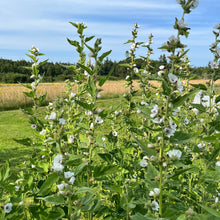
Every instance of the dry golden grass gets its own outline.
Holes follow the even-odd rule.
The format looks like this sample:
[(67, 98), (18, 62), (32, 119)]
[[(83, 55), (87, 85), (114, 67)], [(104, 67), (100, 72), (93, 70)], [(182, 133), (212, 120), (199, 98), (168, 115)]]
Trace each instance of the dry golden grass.
[[(7, 109), (18, 108), (21, 106), (27, 106), (31, 104), (31, 99), (27, 97), (23, 94), (24, 91), (28, 92), (28, 89), (24, 88), (22, 85), (16, 84), (0, 84), (0, 109)], [(66, 90), (65, 83), (43, 83), (39, 86), (38, 90), (38, 94), (41, 95), (47, 92), (47, 96), (46, 101), (48, 102), (53, 100), (58, 96), (62, 96), (66, 95), (62, 92)], [(123, 81), (109, 81), (102, 87), (103, 91), (101, 92), (102, 96), (106, 96), (117, 95), (122, 94), (128, 91), (128, 88), (125, 88), (125, 82)], [(191, 83), (195, 84), (199, 83), (206, 84), (204, 83), (208, 80), (192, 80)], [(154, 81), (149, 82), (154, 86), (158, 87), (160, 86), (159, 82)], [(134, 83), (134, 88), (137, 89), (139, 88), (138, 82), (136, 80)], [(216, 85), (220, 85), (220, 80), (219, 80), (215, 82)]]

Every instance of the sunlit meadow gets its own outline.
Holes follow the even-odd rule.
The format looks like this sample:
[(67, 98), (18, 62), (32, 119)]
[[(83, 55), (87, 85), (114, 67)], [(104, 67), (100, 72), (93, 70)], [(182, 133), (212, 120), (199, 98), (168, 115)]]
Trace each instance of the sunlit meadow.
[[(79, 54), (77, 65), (65, 66), (73, 71), (74, 82), (66, 81), (64, 96), (57, 98), (46, 107), (45, 118), (40, 113), (40, 107), (47, 97), (45, 93), (38, 94), (41, 85), (42, 77), (39, 73), (38, 67), (47, 61), (41, 61), (43, 55), (34, 45), (30, 50), (28, 55), (33, 61), (31, 78), (33, 83), (23, 85), (27, 90), (23, 93), (32, 100), (33, 107), (22, 111), (30, 117), (30, 127), (33, 131), (35, 137), (31, 139), (32, 157), (27, 161), (19, 165), (20, 170), (16, 175), (16, 180), (12, 182), (10, 178), (11, 174), (10, 162), (6, 162), (0, 170), (1, 219), (102, 219), (115, 220), (119, 219), (146, 220), (159, 219), (163, 220), (214, 219), (220, 219), (219, 203), (220, 189), (219, 181), (220, 177), (220, 102), (219, 90), (215, 84), (220, 77), (218, 70), (220, 54), (219, 39), (220, 23), (216, 24), (213, 30), (213, 43), (209, 48), (213, 54), (211, 78), (204, 83), (192, 83), (189, 68), (189, 60), (187, 56), (187, 46), (181, 43), (181, 38), (188, 37), (190, 28), (184, 17), (198, 6), (199, 0), (177, 0), (177, 4), (183, 9), (183, 14), (175, 19), (174, 28), (177, 32), (176, 36), (172, 35), (166, 42), (161, 45), (160, 49), (169, 53), (171, 67), (160, 66), (157, 75), (150, 75), (153, 35), (149, 35), (147, 42), (138, 42), (138, 35), (139, 26), (136, 22), (131, 32), (131, 37), (126, 43), (129, 49), (129, 55), (123, 66), (127, 68), (128, 72), (124, 82), (126, 90), (122, 91), (120, 96), (121, 102), (108, 108), (98, 106), (103, 91), (107, 90), (106, 85), (110, 85), (110, 91), (114, 85), (106, 83), (112, 72), (102, 78), (98, 77), (99, 68), (104, 60), (112, 51), (101, 53), (101, 39), (96, 39), (92, 36), (84, 36), (84, 30), (88, 27), (83, 23), (70, 23), (78, 34), (79, 39), (67, 39), (70, 44)], [(136, 52), (140, 47), (144, 47), (147, 53), (140, 58), (148, 62), (144, 69), (138, 69), (135, 64), (140, 57), (136, 57)], [(134, 75), (139, 77), (138, 83), (134, 81)], [(87, 55), (84, 51), (85, 47), (91, 52)], [(158, 83), (153, 85), (152, 80)]]

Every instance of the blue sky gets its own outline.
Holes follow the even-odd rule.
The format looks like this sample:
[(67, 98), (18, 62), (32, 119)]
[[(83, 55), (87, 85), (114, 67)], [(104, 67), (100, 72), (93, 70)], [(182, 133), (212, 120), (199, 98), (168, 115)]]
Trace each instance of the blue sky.
[[(153, 42), (154, 55), (151, 57), (156, 60), (162, 52), (157, 48), (173, 34), (176, 35), (176, 30), (173, 29), (175, 17), (180, 18), (182, 14), (181, 6), (176, 3), (176, 0), (70, 0), (0, 0), (0, 58), (13, 59), (13, 60), (28, 59), (25, 55), (34, 44), (40, 51), (46, 54), (45, 58), (52, 62), (69, 62), (73, 63), (77, 62), (78, 57), (72, 46), (66, 41), (66, 37), (72, 39), (77, 39), (77, 35), (75, 29), (68, 22), (84, 22), (88, 27), (84, 33), (89, 36), (94, 35), (102, 38), (103, 48), (103, 52), (112, 49), (112, 53), (108, 58), (118, 61), (125, 58), (125, 51), (130, 49), (129, 45), (122, 44), (131, 38), (131, 30), (133, 27), (133, 23), (137, 22), (140, 26), (138, 33), (139, 36), (138, 41), (147, 41), (150, 32), (154, 35)], [(184, 18), (190, 24), (187, 26), (191, 28), (190, 36), (186, 39), (182, 38), (182, 42), (188, 45), (189, 51), (188, 55), (192, 65), (199, 66), (205, 66), (214, 59), (209, 50), (209, 46), (214, 40), (214, 35), (212, 34), (213, 26), (220, 21), (220, 0), (200, 0), (199, 6)], [(144, 55), (146, 51), (141, 48), (137, 54)]]

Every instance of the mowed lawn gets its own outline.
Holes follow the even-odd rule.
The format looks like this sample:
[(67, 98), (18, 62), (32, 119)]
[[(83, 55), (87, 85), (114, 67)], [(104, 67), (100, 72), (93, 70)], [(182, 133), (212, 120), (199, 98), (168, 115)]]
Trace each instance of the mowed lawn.
[[(28, 138), (32, 138), (33, 132), (28, 121), (28, 116), (24, 114), (21, 110), (13, 110), (9, 111), (0, 111), (0, 167), (6, 160), (10, 159), (11, 164), (15, 165), (16, 164), (21, 163), (31, 155), (31, 151), (30, 146), (28, 142)], [(21, 140), (25, 140), (26, 144), (26, 145), (20, 144)]]

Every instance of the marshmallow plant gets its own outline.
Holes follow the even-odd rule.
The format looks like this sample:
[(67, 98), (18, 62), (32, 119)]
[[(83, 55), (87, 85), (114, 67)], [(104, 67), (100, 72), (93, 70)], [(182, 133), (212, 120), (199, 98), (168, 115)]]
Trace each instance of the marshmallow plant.
[[(31, 128), (34, 132), (35, 138), (29, 142), (33, 155), (29, 160), (19, 166), (19, 171), (16, 175), (17, 179), (13, 183), (10, 179), (10, 170), (8, 161), (0, 170), (1, 219), (127, 219), (137, 220), (142, 219), (165, 219), (169, 220), (184, 219), (220, 219), (219, 194), (220, 190), (219, 181), (220, 174), (219, 117), (219, 97), (215, 92), (214, 81), (218, 79), (219, 39), (219, 23), (215, 27), (216, 42), (210, 46), (215, 57), (211, 65), (213, 69), (211, 81), (207, 85), (197, 84), (183, 84), (182, 79), (189, 79), (189, 61), (187, 55), (186, 45), (182, 44), (180, 38), (189, 36), (189, 27), (184, 17), (199, 5), (197, 0), (178, 0), (177, 3), (183, 8), (183, 15), (175, 20), (174, 29), (178, 31), (176, 36), (172, 36), (159, 48), (169, 53), (170, 63), (166, 66), (157, 67), (158, 75), (150, 74), (152, 62), (149, 57), (153, 52), (151, 47), (153, 35), (150, 35), (147, 43), (137, 41), (137, 30), (139, 26), (135, 23), (132, 32), (132, 38), (127, 42), (130, 49), (127, 61), (123, 66), (127, 67), (127, 75), (125, 82), (129, 92), (122, 97), (122, 102), (119, 106), (108, 108), (99, 108), (98, 103), (102, 87), (112, 72), (101, 79), (98, 73), (103, 60), (109, 55), (111, 50), (100, 55), (101, 47), (101, 39), (96, 39), (92, 36), (86, 37), (84, 32), (87, 27), (82, 23), (71, 23), (78, 34), (79, 40), (66, 39), (75, 49), (79, 56), (78, 62), (74, 65), (65, 66), (73, 71), (73, 78), (66, 81), (66, 97), (56, 99), (47, 106), (44, 117), (38, 113), (42, 110), (39, 107), (45, 96), (37, 97), (37, 87), (42, 80), (37, 67), (43, 63), (38, 63), (39, 49), (32, 47), (29, 57), (33, 60), (32, 75), (33, 82), (27, 86), (30, 90), (26, 95), (33, 99), (33, 111), (26, 111), (30, 116)], [(137, 68), (138, 58), (135, 51), (141, 46), (148, 50), (146, 56), (140, 56), (147, 63), (143, 68)], [(138, 93), (133, 88), (134, 75), (139, 76), (140, 90), (143, 95), (140, 99), (135, 97)], [(207, 105), (196, 102), (202, 98), (203, 93), (208, 96)], [(158, 88), (151, 85), (150, 80), (156, 80), (161, 84)], [(87, 56), (86, 50), (90, 52)]]

